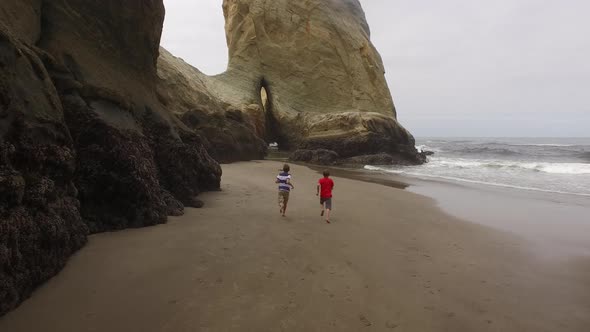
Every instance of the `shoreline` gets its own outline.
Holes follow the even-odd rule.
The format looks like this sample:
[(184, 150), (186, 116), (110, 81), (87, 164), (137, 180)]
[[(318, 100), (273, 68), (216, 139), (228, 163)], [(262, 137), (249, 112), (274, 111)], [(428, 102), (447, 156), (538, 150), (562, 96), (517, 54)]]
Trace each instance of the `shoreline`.
[[(497, 230), (506, 231), (524, 237), (533, 244), (536, 254), (545, 258), (567, 258), (571, 256), (590, 256), (590, 246), (585, 235), (590, 234), (590, 222), (586, 219), (590, 214), (590, 197), (552, 192), (533, 191), (475, 183), (458, 182), (435, 178), (427, 179), (358, 168), (325, 167), (335, 172), (336, 176), (403, 189), (435, 200), (437, 206), (446, 213), (466, 221), (487, 226)], [(305, 165), (318, 172), (325, 168), (315, 165)], [(500, 205), (503, 209), (496, 209)]]
[(168, 224), (148, 228), (93, 235), (88, 245), (73, 257), (62, 272), (39, 289), (19, 308), (0, 319), (0, 330), (14, 331), (278, 331), (396, 331), (586, 331), (590, 325), (590, 298), (587, 291), (590, 286), (590, 263), (583, 257), (547, 262), (532, 254), (529, 240), (516, 234), (452, 216), (440, 209), (435, 200), (412, 192), (418, 185), (402, 190), (390, 183), (383, 185), (336, 176), (333, 224), (327, 225), (321, 220), (315, 194), (316, 172), (304, 166), (292, 165), (295, 187), (285, 219), (279, 216), (273, 179), (280, 163), (271, 161), (255, 161), (223, 165), (224, 175), (221, 192), (204, 193), (201, 197), (206, 204), (203, 209), (188, 209), (185, 216), (171, 218)]

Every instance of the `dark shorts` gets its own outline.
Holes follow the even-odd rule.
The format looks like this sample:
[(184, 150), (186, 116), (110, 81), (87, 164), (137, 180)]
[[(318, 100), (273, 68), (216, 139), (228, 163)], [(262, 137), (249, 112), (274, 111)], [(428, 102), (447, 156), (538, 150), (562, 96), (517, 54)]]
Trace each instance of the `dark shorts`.
[(332, 198), (320, 198), (320, 204), (325, 206), (326, 209), (332, 209)]

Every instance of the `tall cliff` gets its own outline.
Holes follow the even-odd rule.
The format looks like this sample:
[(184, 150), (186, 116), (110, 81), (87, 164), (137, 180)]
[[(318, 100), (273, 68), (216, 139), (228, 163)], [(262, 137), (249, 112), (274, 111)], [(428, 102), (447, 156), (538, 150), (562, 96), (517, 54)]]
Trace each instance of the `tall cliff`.
[(225, 0), (223, 6), (226, 22), (226, 31), (229, 54), (228, 76), (244, 78), (240, 82), (250, 87), (261, 84), (273, 93), (273, 110), (282, 113), (319, 113), (324, 114), (347, 111), (381, 113), (395, 118), (395, 109), (384, 75), (384, 67), (380, 56), (370, 41), (370, 31), (359, 1), (323, 0), (301, 1), (279, 0), (275, 1), (253, 0)]
[(206, 151), (206, 139), (187, 126), (159, 100), (157, 92), (157, 63), (164, 12), (162, 0), (99, 1), (85, 0), (3, 0), (0, 4), (0, 315), (18, 304), (38, 285), (59, 271), (70, 255), (84, 244), (88, 233), (158, 224), (166, 221), (167, 215), (182, 215), (184, 206), (202, 206), (195, 197), (200, 191), (219, 189), (221, 170), (218, 164)]
[[(240, 111), (247, 122), (254, 125), (256, 135), (268, 142), (277, 141), (281, 149), (293, 151), (292, 159), (329, 164), (373, 162), (410, 164), (423, 162), (425, 157), (415, 151), (413, 136), (397, 122), (394, 104), (384, 76), (384, 67), (380, 56), (371, 42), (369, 28), (359, 0), (309, 0), (303, 1), (223, 0), (229, 56), (229, 64), (226, 73), (209, 78), (178, 59), (166, 57), (159, 64), (159, 72), (164, 72), (162, 90), (167, 90), (186, 107), (198, 109), (204, 100), (189, 100), (182, 96), (201, 95), (205, 90), (209, 100), (214, 100), (224, 108)], [(179, 81), (198, 81), (197, 85), (181, 87), (182, 92), (178, 92)], [(180, 72), (170, 67), (183, 68)]]

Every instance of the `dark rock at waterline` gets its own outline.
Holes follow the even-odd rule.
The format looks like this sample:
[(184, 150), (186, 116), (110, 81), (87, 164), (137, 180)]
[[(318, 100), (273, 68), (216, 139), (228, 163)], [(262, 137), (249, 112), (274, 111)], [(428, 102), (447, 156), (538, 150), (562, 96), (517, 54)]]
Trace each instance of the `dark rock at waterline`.
[(194, 208), (202, 208), (204, 206), (204, 202), (202, 200), (195, 198), (193, 198), (188, 204), (187, 202), (187, 206)]
[(331, 150), (323, 149), (309, 150), (301, 149), (297, 150), (290, 155), (289, 160), (294, 161), (299, 161), (313, 164), (326, 165), (333, 165), (340, 159), (339, 155), (335, 152)]
[(343, 164), (356, 165), (391, 165), (396, 163), (395, 158), (391, 155), (384, 153), (379, 154), (367, 155), (351, 157), (346, 159), (342, 161)]
[(402, 165), (409, 166), (414, 165), (421, 164), (426, 162), (426, 156), (420, 153), (413, 155), (411, 159), (407, 155), (399, 154), (394, 154), (380, 153), (380, 154), (357, 156), (345, 159), (340, 162), (344, 165)]
[(421, 164), (426, 162), (426, 154), (420, 153), (407, 155), (401, 154), (396, 154), (380, 153), (367, 155), (363, 155), (346, 158), (342, 158), (334, 151), (324, 149), (310, 150), (305, 150), (301, 149), (296, 151), (290, 155), (289, 159), (292, 161), (299, 161), (319, 165), (324, 165), (328, 166), (333, 165), (356, 166), (369, 165), (412, 165)]

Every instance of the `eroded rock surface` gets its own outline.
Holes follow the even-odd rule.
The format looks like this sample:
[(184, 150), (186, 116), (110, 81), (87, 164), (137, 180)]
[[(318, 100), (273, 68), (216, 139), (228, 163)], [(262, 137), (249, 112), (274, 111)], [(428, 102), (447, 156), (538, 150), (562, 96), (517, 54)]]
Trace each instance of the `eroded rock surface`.
[[(384, 76), (383, 64), (379, 54), (370, 41), (370, 31), (359, 1), (310, 0), (306, 1), (223, 0), (230, 65), (225, 73), (210, 78), (162, 49), (158, 67), (160, 79), (158, 90), (160, 98), (180, 115), (186, 125), (200, 132), (209, 140), (208, 151), (219, 160), (226, 161), (256, 158), (265, 153), (261, 142), (278, 142), (281, 150), (318, 150), (315, 155), (325, 155), (326, 150), (339, 157), (331, 163), (346, 163), (364, 160), (354, 157), (387, 154), (391, 163), (423, 163), (426, 158), (416, 151), (413, 136), (397, 122), (395, 107)], [(333, 158), (299, 159), (309, 153), (294, 153), (291, 158), (295, 160), (322, 163)]]
[(65, 123), (61, 102), (48, 74), (33, 48), (24, 44), (0, 20), (0, 315), (17, 305), (40, 283), (57, 273), (63, 266), (69, 256), (86, 242), (87, 227), (81, 220), (76, 188), (74, 184), (76, 158), (72, 139)]
[(88, 233), (165, 223), (167, 215), (181, 215), (185, 206), (201, 207), (203, 203), (194, 197), (202, 191), (219, 189), (221, 173), (219, 165), (206, 151), (206, 139), (185, 124), (179, 116), (159, 100), (157, 92), (157, 63), (164, 10), (162, 0), (100, 1), (85, 0), (17, 1), (7, 0), (0, 3), (0, 316), (24, 300), (34, 288), (60, 270), (70, 255), (84, 244)]
[(267, 152), (266, 135), (266, 122), (264, 110), (259, 103), (259, 96), (241, 104), (237, 103), (233, 104), (226, 102), (222, 96), (243, 93), (230, 85), (226, 85), (214, 77), (209, 77), (190, 65), (161, 48), (158, 64), (158, 96), (168, 109), (181, 119), (183, 124), (199, 133), (204, 138), (207, 151), (217, 160), (221, 162), (229, 162), (241, 160), (263, 159)]
[(248, 103), (258, 98), (260, 87), (264, 87), (269, 96), (269, 104), (266, 110), (271, 118), (267, 125), (273, 127), (269, 131), (284, 149), (322, 149), (334, 151), (343, 159), (368, 154), (385, 153), (396, 156), (391, 160), (402, 160), (412, 163), (421, 163), (423, 158), (415, 151), (413, 136), (397, 122), (394, 104), (384, 76), (384, 67), (380, 56), (370, 41), (370, 31), (360, 4), (357, 0), (338, 1), (328, 0), (295, 1), (283, 0), (271, 1), (257, 0), (224, 0), (223, 8), (226, 19), (226, 29), (230, 60), (227, 72), (215, 78), (226, 84), (231, 83), (240, 93), (220, 97), (233, 104)]

